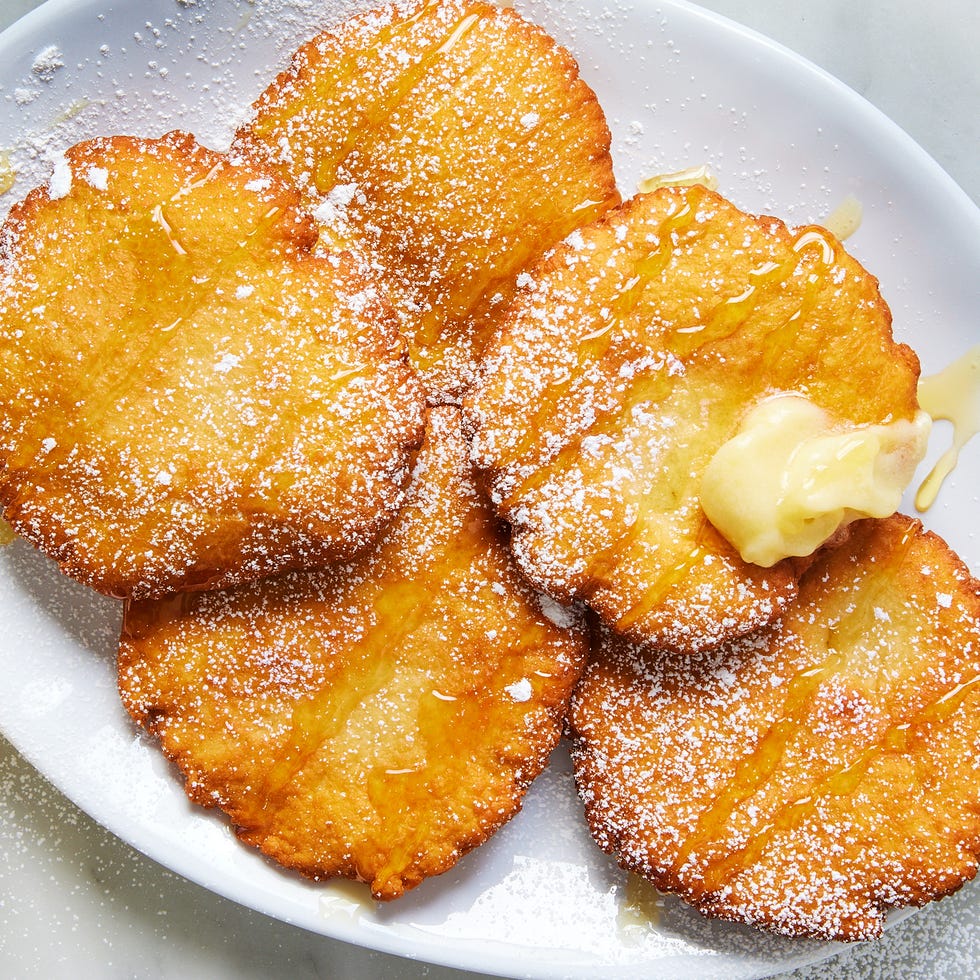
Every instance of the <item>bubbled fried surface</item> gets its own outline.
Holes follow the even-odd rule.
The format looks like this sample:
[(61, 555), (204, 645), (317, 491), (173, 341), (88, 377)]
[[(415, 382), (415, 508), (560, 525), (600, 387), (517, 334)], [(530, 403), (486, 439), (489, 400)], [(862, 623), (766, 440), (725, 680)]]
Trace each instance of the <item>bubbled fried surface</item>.
[(128, 605), (120, 648), (119, 681), (123, 702), (136, 720), (160, 737), (164, 751), (182, 769), (191, 800), (227, 811), (239, 836), (285, 865), (314, 878), (341, 876), (365, 880), (379, 899), (395, 898), (428, 876), (443, 872), (518, 811), (527, 786), (544, 767), (556, 742), (570, 691), (583, 666), (586, 642), (573, 616), (532, 592), (511, 566), (492, 516), (473, 487), (456, 409), (431, 409), (429, 426), (405, 507), (380, 544), (356, 562), (254, 583), (229, 592), (212, 592)]
[(108, 594), (138, 597), (234, 583), (279, 570), (347, 555), (374, 540), (396, 511), (424, 427), (421, 391), (385, 305), (344, 256), (312, 258), (316, 228), (294, 192), (267, 169), (237, 166), (178, 132), (157, 140), (123, 137), (91, 140), (67, 151), (66, 168), (71, 180), (35, 190), (12, 212), (3, 230), (0, 257), (0, 498), (10, 525), (59, 562), (66, 573)]
[(891, 340), (891, 317), (874, 281), (827, 232), (811, 227), (792, 233), (775, 218), (752, 218), (700, 184), (638, 196), (595, 224), (574, 234), (533, 270), (512, 304), (465, 406), (474, 455), (501, 516), (512, 525), (514, 557), (531, 580), (560, 600), (585, 599), (614, 630), (637, 640), (683, 651), (706, 648), (768, 622), (794, 599), (799, 563), (783, 561), (769, 569), (748, 565), (707, 522), (699, 503), (700, 474), (719, 447), (736, 433), (743, 412), (765, 396), (784, 390), (804, 395), (842, 420), (863, 424), (915, 416), (918, 363), (910, 349)]
[(712, 651), (686, 657), (637, 648), (605, 630), (595, 656), (573, 698), (575, 775), (593, 834), (601, 846), (661, 889), (677, 893), (708, 915), (751, 923), (788, 935), (850, 940), (874, 938), (881, 933), (885, 910), (940, 898), (975, 876), (980, 834), (980, 585), (942, 541), (911, 519), (898, 515), (886, 520), (858, 522), (845, 546), (823, 552), (801, 581), (799, 599), (780, 622)]
[(618, 202), (609, 151), (610, 135), (601, 109), (570, 54), (512, 10), (463, 0), (392, 4), (348, 20), (308, 42), (256, 103), (256, 115), (237, 135), (234, 149), (281, 168), (316, 208), (327, 241), (361, 249), (372, 268), (382, 276), (433, 401), (458, 399), (520, 269), (562, 238)]

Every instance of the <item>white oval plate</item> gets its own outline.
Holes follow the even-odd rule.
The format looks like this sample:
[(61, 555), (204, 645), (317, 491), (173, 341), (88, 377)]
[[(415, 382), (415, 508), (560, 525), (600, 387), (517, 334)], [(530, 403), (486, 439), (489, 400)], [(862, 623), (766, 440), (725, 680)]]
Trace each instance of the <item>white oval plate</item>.
[[(61, 577), (50, 563), (19, 542), (0, 551), (0, 675), (5, 678), (0, 730), (48, 779), (103, 825), (158, 862), (224, 896), (310, 930), (366, 946), (467, 969), (533, 977), (588, 977), (747, 978), (765, 976), (828, 956), (840, 948), (832, 944), (785, 941), (742, 928), (707, 921), (670, 898), (658, 903), (648, 927), (623, 914), (624, 876), (588, 840), (563, 749), (530, 793), (523, 813), (455, 869), (390, 906), (378, 907), (350, 884), (315, 885), (281, 871), (236, 841), (221, 816), (190, 806), (177, 777), (153, 746), (135, 732), (115, 696), (114, 655), (120, 608)], [(572, 49), (610, 118), (619, 184), (627, 197), (641, 177), (707, 163), (736, 204), (799, 224), (823, 218), (849, 193), (860, 199), (866, 216), (849, 247), (877, 275), (895, 316), (895, 334), (918, 349), (926, 373), (936, 371), (978, 341), (980, 212), (926, 154), (878, 112), (829, 76), (759, 36), (678, 0), (609, 5), (601, 0), (527, 0), (516, 5)], [(305, 0), (265, 2), (51, 0), (0, 36), (0, 146), (17, 172), (17, 185), (0, 199), (0, 214), (50, 172), (49, 156), (83, 137), (122, 132), (148, 136), (183, 127), (218, 149), (295, 46), (321, 27), (370, 4)], [(925, 520), (960, 552), (975, 574), (980, 568), (980, 550), (975, 531), (980, 455), (969, 451)], [(946, 431), (934, 435), (928, 464), (939, 455)]]

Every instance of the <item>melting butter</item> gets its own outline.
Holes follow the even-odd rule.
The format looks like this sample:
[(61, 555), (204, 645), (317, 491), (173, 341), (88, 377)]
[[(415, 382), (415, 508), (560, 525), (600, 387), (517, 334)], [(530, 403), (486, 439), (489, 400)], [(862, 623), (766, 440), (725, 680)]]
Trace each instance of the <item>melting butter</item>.
[(12, 544), (16, 537), (15, 533), (8, 523), (2, 518), (0, 518), (0, 546)]
[(918, 398), (921, 406), (933, 419), (950, 421), (953, 425), (953, 444), (939, 459), (918, 490), (915, 501), (918, 511), (925, 511), (934, 503), (943, 483), (956, 466), (960, 452), (969, 440), (980, 431), (980, 345), (977, 345), (940, 372), (920, 380), (918, 388)]
[(764, 400), (749, 412), (736, 435), (719, 449), (704, 471), (700, 502), (710, 522), (739, 552), (745, 560), (768, 568), (787, 556), (808, 556), (848, 523), (862, 517), (884, 517), (894, 513), (925, 452), (931, 424), (928, 414), (920, 411), (912, 421), (900, 420), (887, 424), (857, 426), (842, 422), (804, 397), (787, 393)]
[(641, 180), (638, 184), (639, 192), (648, 193), (663, 187), (682, 187), (700, 184), (711, 190), (716, 190), (718, 185), (716, 179), (710, 172), (707, 166), (698, 166), (671, 173), (660, 174)]

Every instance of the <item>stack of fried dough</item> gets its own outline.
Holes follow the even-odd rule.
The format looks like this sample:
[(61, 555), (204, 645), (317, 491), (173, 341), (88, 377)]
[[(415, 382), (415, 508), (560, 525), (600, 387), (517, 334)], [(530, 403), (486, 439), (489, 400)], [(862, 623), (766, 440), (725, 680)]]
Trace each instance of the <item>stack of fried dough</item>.
[(189, 134), (96, 139), (70, 149), (50, 180), (10, 213), (0, 240), (0, 501), (10, 525), (79, 581), (126, 600), (118, 663), (122, 703), (180, 769), (191, 800), (226, 811), (240, 839), (311, 878), (357, 878), (386, 900), (449, 868), (513, 816), (565, 728), (572, 739), (576, 779), (595, 841), (623, 865), (709, 914), (793, 935), (856, 939), (879, 935), (886, 909), (946, 895), (975, 874), (980, 846), (980, 586), (942, 540), (901, 515), (855, 521), (816, 552), (763, 567), (748, 563), (707, 520), (698, 500), (702, 472), (751, 406), (776, 394), (799, 393), (850, 427), (915, 418), (918, 359), (892, 338), (890, 315), (873, 279), (827, 230), (749, 216), (701, 184), (667, 187), (620, 203), (602, 111), (567, 51), (515, 13), (485, 3), (395, 2), (337, 25), (304, 45), (256, 103), (226, 155), (203, 148)]

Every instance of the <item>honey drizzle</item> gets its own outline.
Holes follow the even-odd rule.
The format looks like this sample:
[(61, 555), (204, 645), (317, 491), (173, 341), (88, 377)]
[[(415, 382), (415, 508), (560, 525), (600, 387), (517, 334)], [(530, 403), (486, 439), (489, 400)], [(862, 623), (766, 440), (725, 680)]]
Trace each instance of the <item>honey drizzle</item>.
[[(807, 228), (794, 239), (792, 255), (779, 264), (767, 263), (748, 274), (754, 279), (743, 293), (720, 303), (696, 330), (677, 329), (665, 342), (665, 349), (679, 359), (689, 358), (732, 336), (771, 293), (781, 288), (800, 268), (810, 247), (816, 245), (821, 249), (819, 266), (824, 276), (836, 259), (835, 247), (819, 228)], [(546, 483), (553, 471), (562, 469), (577, 456), (585, 437), (617, 432), (623, 418), (644, 403), (659, 401), (673, 389), (673, 380), (662, 373), (636, 375), (625, 388), (623, 398), (610, 408), (597, 412), (592, 424), (574, 433), (553, 458), (543, 462), (502, 497), (504, 507)], [(653, 276), (659, 274), (670, 260), (674, 232), (694, 221), (695, 211), (689, 201), (673, 217), (677, 225), (661, 234), (657, 250), (637, 264), (637, 272), (619, 298), (615, 314), (588, 342), (586, 362), (601, 359), (611, 346), (615, 327), (634, 311)], [(812, 307), (819, 293), (823, 278), (820, 272), (813, 272), (807, 277), (803, 298), (786, 322), (770, 331), (765, 344), (767, 362), (783, 355), (798, 331), (798, 322)], [(541, 409), (532, 416), (512, 454), (511, 465), (528, 453), (553, 410), (553, 402), (567, 393), (574, 380), (570, 378), (550, 389)], [(704, 191), (697, 185), (689, 194)]]
[(589, 581), (582, 591), (581, 599), (588, 601), (597, 590), (605, 585), (605, 580), (617, 567), (625, 554), (629, 552), (640, 537), (642, 532), (643, 523), (642, 515), (629, 528), (614, 539), (612, 543), (593, 554), (589, 561)]
[[(793, 736), (806, 723), (808, 710), (819, 688), (846, 664), (845, 651), (871, 629), (875, 614), (875, 599), (887, 588), (891, 573), (905, 563), (915, 539), (916, 523), (909, 520), (905, 533), (884, 561), (865, 562), (862, 568), (863, 578), (850, 593), (850, 609), (828, 633), (827, 646), (829, 653), (820, 664), (803, 669), (790, 680), (781, 713), (761, 738), (751, 753), (739, 761), (731, 780), (699, 818), (696, 827), (680, 849), (671, 870), (676, 875), (697, 852), (710, 851), (710, 846), (721, 837), (736, 808), (760, 790), (778, 768)], [(792, 827), (803, 811), (794, 805), (789, 811), (793, 816), (780, 816), (752, 837), (744, 847), (721, 857), (706, 857), (699, 873), (708, 890), (713, 891), (722, 887), (734, 873), (764, 851), (776, 833)], [(821, 780), (814, 793), (803, 802), (809, 803), (835, 786), (845, 788), (850, 785), (850, 772), (861, 760)], [(930, 719), (929, 709), (925, 709), (912, 724)], [(885, 735), (881, 744), (890, 748), (896, 737)], [(868, 763), (881, 746), (867, 749)], [(948, 695), (934, 703), (944, 704)]]
[[(412, 860), (424, 852), (430, 833), (422, 813), (426, 803), (434, 797), (445, 799), (451, 795), (452, 768), (447, 768), (435, 775), (426, 760), (445, 758), (447, 741), (454, 741), (454, 732), (470, 730), (480, 722), (474, 717), (481, 709), (479, 697), (475, 691), (462, 692), (451, 698), (434, 691), (420, 702), (416, 724), (424, 752), (423, 760), (410, 768), (394, 771), (384, 766), (375, 766), (368, 773), (366, 785), (369, 801), (383, 821), (381, 837), (388, 852), (384, 865), (376, 874), (378, 881), (383, 882), (409, 865)], [(457, 745), (452, 749), (452, 758), (462, 759), (465, 748)]]
[[(256, 806), (262, 809), (281, 807), (289, 796), (290, 785), (327, 742), (339, 735), (360, 703), (384, 687), (395, 676), (405, 639), (429, 619), (432, 607), (452, 580), (453, 570), (464, 570), (483, 565), (487, 551), (487, 513), (479, 506), (473, 510), (450, 545), (442, 553), (432, 555), (428, 573), (406, 580), (397, 578), (383, 583), (374, 600), (375, 623), (350, 649), (357, 649), (357, 663), (345, 665), (341, 682), (333, 685), (331, 681), (313, 695), (296, 703), (291, 716), (289, 732), (283, 736), (284, 749), (267, 772), (267, 778), (259, 789)], [(453, 739), (460, 717), (481, 709), (482, 702), (475, 689), (448, 694), (433, 689), (420, 703), (416, 724), (422, 745), (429, 748)], [(395, 771), (383, 765), (370, 770), (366, 787), (372, 804), (381, 812), (386, 799), (403, 799), (410, 793), (404, 782), (394, 796), (388, 782), (391, 778), (403, 780), (422, 776), (428, 765), (425, 756), (404, 769)], [(391, 830), (384, 835), (394, 850), (388, 860), (389, 870), (412, 856), (411, 838), (398, 844), (394, 843), (404, 837), (407, 829), (388, 811), (384, 811)], [(515, 664), (540, 642), (538, 636), (550, 629), (539, 614), (513, 643), (509, 659)], [(432, 796), (432, 776), (426, 775), (414, 789), (421, 804)], [(444, 614), (454, 620), (451, 630), (461, 634), (464, 628), (450, 605)], [(440, 758), (436, 750), (430, 756)]]
[[(703, 188), (693, 187), (682, 196), (682, 205), (661, 223), (657, 245), (652, 251), (635, 262), (633, 272), (613, 301), (609, 315), (578, 343), (576, 355), (581, 374), (585, 367), (604, 358), (615, 340), (620, 339), (617, 332), (638, 306), (653, 278), (663, 272), (673, 255), (675, 247), (674, 235), (689, 229), (694, 222), (696, 215), (695, 199), (703, 195)], [(575, 378), (570, 377), (549, 387), (547, 396), (539, 410), (531, 414), (528, 424), (515, 444), (508, 466), (518, 462), (527, 455), (552, 413), (552, 405), (569, 393)]]
[(952, 472), (957, 464), (960, 451), (980, 430), (980, 345), (977, 345), (938, 373), (920, 380), (918, 394), (921, 407), (935, 420), (946, 420), (953, 424), (953, 442), (940, 458), (922, 483), (915, 497), (916, 509), (924, 512), (934, 503), (945, 480)]
[(706, 889), (714, 891), (722, 887), (732, 875), (756, 862), (772, 843), (777, 834), (792, 830), (808, 815), (815, 811), (819, 800), (829, 797), (840, 797), (852, 794), (859, 787), (874, 760), (890, 755), (903, 755), (907, 752), (915, 730), (934, 724), (943, 724), (980, 684), (979, 675), (957, 686), (926, 706), (911, 721), (889, 726), (883, 733), (878, 743), (867, 747), (853, 762), (841, 769), (822, 778), (809, 795), (783, 808), (771, 822), (753, 834), (746, 844), (723, 859), (710, 864), (702, 875)]
[(11, 163), (9, 153), (4, 150), (0, 150), (0, 196), (11, 190), (15, 184), (17, 175)]
[[(305, 113), (308, 104), (329, 104), (332, 90), (338, 88), (338, 79), (360, 73), (359, 61), (364, 58), (365, 51), (353, 44), (343, 45), (343, 55), (339, 60), (334, 73), (328, 75), (316, 70), (311, 71), (309, 75), (313, 82), (312, 90), (308, 99), (292, 98), (281, 100), (272, 107), (277, 111), (264, 116), (261, 110), (249, 128), (258, 136), (268, 143), (275, 128)], [(372, 52), (375, 61), (380, 61), (388, 45), (396, 44), (403, 49), (407, 47), (406, 36), (417, 23), (439, 8), (439, 0), (432, 0), (406, 19), (392, 23), (380, 29), (375, 36), (376, 43)], [(351, 125), (351, 129), (357, 129), (356, 120)]]
[(642, 376), (631, 385), (627, 397), (613, 408), (596, 414), (596, 418), (591, 425), (577, 433), (563, 445), (556, 455), (531, 473), (515, 486), (503, 499), (505, 506), (516, 497), (521, 497), (537, 489), (547, 482), (553, 472), (562, 470), (579, 455), (582, 442), (585, 438), (612, 434), (617, 431), (624, 415), (643, 404), (661, 399), (670, 390), (670, 380), (662, 372)]
[(617, 620), (616, 629), (621, 632), (627, 631), (642, 620), (653, 610), (661, 605), (673, 587), (680, 583), (702, 558), (714, 550), (705, 543), (708, 532), (708, 525), (706, 521), (702, 521), (698, 529), (694, 547), (678, 561), (660, 574), (656, 580), (643, 594), (640, 600), (628, 609), (626, 613)]
[(285, 750), (268, 770), (260, 791), (259, 809), (280, 808), (291, 783), (325, 743), (339, 734), (355, 710), (365, 699), (388, 683), (394, 675), (397, 659), (395, 654), (404, 639), (424, 620), (429, 608), (427, 603), (419, 602), (420, 586), (411, 582), (394, 582), (384, 587), (375, 600), (376, 619), (373, 626), (352, 649), (358, 653), (357, 664), (345, 664), (342, 683), (328, 683), (313, 695), (295, 703), (290, 719), (289, 735), (285, 738)]
[[(380, 98), (373, 101), (364, 109), (356, 123), (351, 124), (346, 138), (333, 154), (320, 156), (315, 165), (314, 182), (320, 194), (326, 194), (336, 185), (339, 170), (358, 146), (364, 142), (366, 132), (377, 132), (430, 71), (435, 63), (450, 52), (484, 15), (485, 9), (474, 10), (470, 8), (446, 32), (426, 47), (415, 64), (400, 74), (397, 83)], [(378, 54), (400, 34), (406, 33), (415, 22), (424, 15), (438, 8), (438, 3), (427, 6), (407, 20), (384, 30), (376, 45), (374, 53)]]
[[(750, 755), (740, 761), (732, 779), (699, 818), (695, 830), (685, 841), (672, 865), (673, 873), (677, 874), (687, 863), (693, 853), (701, 851), (715, 840), (728, 822), (736, 808), (757, 792), (776, 770), (785, 753), (789, 740), (803, 722), (804, 711), (823, 682), (834, 675), (845, 662), (844, 654), (834, 651), (817, 666), (800, 671), (789, 683), (781, 717), (777, 719), (759, 741)], [(709, 860), (706, 868), (700, 872), (706, 879), (715, 863)]]
[[(138, 277), (133, 297), (134, 306), (153, 315), (160, 307), (156, 283), (164, 282), (168, 297), (178, 297), (174, 312), (179, 314), (167, 324), (141, 334), (142, 345), (135, 344), (133, 336), (123, 330), (107, 336), (87, 364), (84, 374), (87, 384), (80, 379), (76, 388), (79, 402), (86, 402), (85, 419), (90, 426), (113, 410), (126, 393), (142, 383), (143, 373), (137, 369), (140, 364), (153, 362), (162, 347), (174, 343), (177, 328), (189, 321), (229, 266), (249, 251), (253, 241), (281, 219), (281, 208), (274, 206), (269, 208), (227, 253), (213, 255), (208, 277), (197, 279), (193, 274), (192, 258), (180, 242), (174, 220), (168, 217), (166, 206), (204, 186), (223, 166), (219, 163), (202, 178), (184, 184), (164, 202), (157, 204), (146, 217), (125, 226), (124, 248), (132, 254), (149, 253), (167, 257), (156, 276)], [(73, 438), (62, 441), (43, 457), (43, 470), (51, 474), (62, 464), (73, 449)], [(100, 384), (111, 373), (115, 373), (120, 380), (98, 391), (98, 400), (92, 399)], [(261, 467), (263, 454), (257, 450), (253, 454), (253, 472)], [(37, 433), (29, 452), (35, 453), (46, 431)], [(151, 242), (165, 238), (168, 245), (158, 248)], [(120, 371), (120, 364), (129, 365)]]
[(761, 375), (766, 376), (775, 371), (780, 360), (798, 340), (802, 325), (819, 300), (828, 272), (837, 265), (837, 245), (818, 228), (811, 228), (798, 235), (793, 246), (800, 255), (800, 260), (791, 274), (801, 267), (805, 258), (804, 250), (815, 245), (822, 250), (814, 269), (807, 276), (803, 285), (803, 294), (796, 309), (781, 325), (776, 327), (767, 334), (764, 342), (762, 363), (759, 370)]

